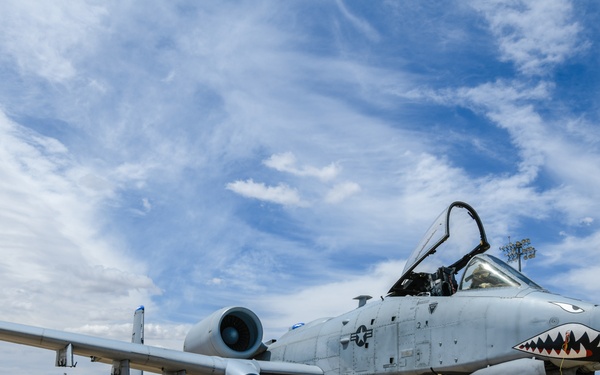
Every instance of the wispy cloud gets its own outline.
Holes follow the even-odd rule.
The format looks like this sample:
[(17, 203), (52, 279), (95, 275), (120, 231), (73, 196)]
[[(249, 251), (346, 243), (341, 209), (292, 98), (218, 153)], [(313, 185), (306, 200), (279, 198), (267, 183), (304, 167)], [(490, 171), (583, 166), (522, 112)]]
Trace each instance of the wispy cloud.
[[(336, 314), (357, 304), (350, 299), (359, 293), (383, 294), (401, 271), (402, 263), (432, 219), (450, 202), (461, 199), (474, 205), (482, 216), (495, 252), (507, 235), (531, 237), (541, 250), (535, 264), (542, 285), (557, 275), (587, 274), (595, 269), (564, 257), (561, 248), (573, 253), (582, 247), (589, 260), (598, 244), (600, 137), (598, 130), (596, 15), (578, 2), (452, 2), (442, 8), (425, 2), (362, 4), (355, 2), (211, 2), (149, 3), (142, 7), (124, 3), (85, 4), (7, 1), (0, 12), (0, 109), (0, 283), (0, 311), (4, 319), (126, 338), (132, 309), (144, 303), (157, 343), (173, 346), (189, 325), (219, 307), (240, 303), (256, 309), (276, 331), (301, 320)], [(38, 357), (0, 350), (4, 367), (29, 373), (20, 359)]]
[(352, 299), (362, 294), (370, 295), (374, 298), (378, 299), (382, 296), (386, 295), (389, 289), (400, 276), (399, 272), (404, 266), (404, 260), (376, 264), (359, 274), (347, 275), (336, 281), (311, 287), (304, 288), (300, 291), (288, 294), (284, 301), (281, 297), (267, 294), (259, 299), (262, 306), (269, 306), (269, 319), (268, 334), (273, 334), (277, 338), (294, 324), (300, 322), (307, 323), (315, 319), (338, 315), (340, 311), (348, 311), (357, 307), (358, 302)]
[(554, 0), (543, 2), (534, 1), (498, 2), (472, 2), (471, 5), (483, 13), (490, 25), (490, 29), (497, 39), (502, 60), (513, 62), (520, 71), (527, 75), (546, 75), (558, 65), (588, 45), (587, 41), (581, 41), (578, 37), (582, 27), (573, 19), (573, 5), (567, 0)]
[[(0, 245), (6, 254), (14, 254), (3, 259), (1, 276), (4, 284), (4, 296), (12, 302), (4, 305), (3, 316), (24, 322), (39, 321), (36, 312), (55, 299), (68, 299), (63, 307), (79, 317), (67, 320), (81, 322), (86, 319), (85, 305), (95, 299), (102, 300), (106, 298), (113, 300), (114, 304), (107, 304), (105, 308), (91, 304), (99, 315), (110, 316), (118, 306), (128, 305), (138, 298), (145, 300), (161, 292), (154, 282), (143, 274), (146, 270), (143, 263), (135, 262), (120, 249), (111, 247), (117, 244), (117, 239), (107, 236), (99, 241), (98, 237), (108, 235), (103, 230), (105, 223), (99, 219), (99, 205), (113, 196), (104, 192), (80, 188), (78, 177), (83, 168), (74, 161), (66, 148), (55, 140), (30, 131), (1, 116), (0, 122), (2, 166), (0, 170), (0, 192), (2, 205)], [(46, 324), (56, 324), (50, 315), (44, 318)], [(20, 292), (23, 284), (31, 286), (27, 293)], [(77, 301), (70, 299), (68, 295), (79, 295)], [(14, 200), (20, 201), (19, 205), (13, 205)]]
[(251, 179), (244, 181), (239, 180), (228, 184), (225, 188), (243, 196), (269, 202), (292, 206), (303, 206), (307, 204), (302, 201), (297, 191), (284, 184), (280, 184), (276, 186), (268, 186), (263, 183), (256, 183)]
[(267, 166), (276, 170), (293, 174), (299, 176), (309, 176), (318, 178), (324, 181), (327, 181), (335, 178), (339, 174), (340, 168), (334, 163), (332, 163), (327, 166), (320, 168), (310, 166), (296, 167), (296, 158), (293, 153), (289, 152), (279, 154), (274, 154), (263, 162)]
[[(3, 12), (0, 16), (1, 43), (4, 51), (15, 63), (24, 74), (32, 74), (37, 75), (53, 83), (62, 83), (75, 77), (77, 73), (77, 65), (82, 54), (94, 41), (95, 33), (102, 31), (102, 21), (106, 13), (105, 9), (99, 6), (92, 6), (81, 3), (62, 7), (55, 4), (34, 4), (27, 2), (10, 2), (10, 12)], [(26, 28), (27, 32), (20, 32), (21, 28)]]
[(344, 182), (346, 183), (341, 183), (334, 186), (328, 191), (324, 199), (326, 203), (338, 203), (357, 193), (361, 190), (359, 184), (352, 182)]
[(369, 22), (354, 14), (347, 8), (342, 0), (337, 0), (336, 3), (339, 9), (346, 19), (358, 30), (368, 38), (376, 43), (380, 39), (380, 35)]

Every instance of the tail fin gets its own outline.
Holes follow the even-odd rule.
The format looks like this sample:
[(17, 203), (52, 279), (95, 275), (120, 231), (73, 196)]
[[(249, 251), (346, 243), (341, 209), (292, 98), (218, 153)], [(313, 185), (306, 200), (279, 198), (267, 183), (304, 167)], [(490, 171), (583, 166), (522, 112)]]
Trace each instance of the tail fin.
[[(145, 309), (144, 306), (140, 306), (135, 310), (134, 314), (132, 336), (132, 343), (144, 344), (144, 313)], [(143, 371), (131, 369), (130, 371), (130, 375), (143, 375)]]
[(134, 315), (133, 325), (132, 338), (132, 343), (144, 344), (144, 313), (145, 309), (144, 306), (140, 306), (135, 310)]

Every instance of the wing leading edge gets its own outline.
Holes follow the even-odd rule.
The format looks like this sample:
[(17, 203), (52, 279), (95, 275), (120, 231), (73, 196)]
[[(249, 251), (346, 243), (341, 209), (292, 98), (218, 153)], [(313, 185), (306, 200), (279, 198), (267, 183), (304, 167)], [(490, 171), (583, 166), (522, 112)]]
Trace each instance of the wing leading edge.
[(158, 373), (184, 375), (242, 375), (255, 374), (278, 375), (322, 375), (323, 371), (319, 367), (315, 366), (293, 363), (235, 359), (203, 355), (139, 344), (101, 338), (91, 336), (0, 321), (0, 340), (57, 351), (58, 352), (68, 350), (69, 355), (73, 354), (90, 357), (94, 361), (116, 365), (126, 362), (132, 368)]

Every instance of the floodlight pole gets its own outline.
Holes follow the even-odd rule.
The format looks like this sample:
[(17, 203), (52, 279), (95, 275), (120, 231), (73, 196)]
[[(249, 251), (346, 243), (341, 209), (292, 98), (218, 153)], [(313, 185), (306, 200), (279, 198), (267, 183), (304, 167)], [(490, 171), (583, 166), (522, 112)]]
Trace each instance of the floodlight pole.
[(522, 239), (522, 240), (515, 243), (510, 242), (510, 236), (509, 238), (509, 244), (500, 247), (500, 249), (507, 257), (509, 263), (518, 259), (518, 269), (521, 273), (522, 268), (521, 261), (521, 256), (525, 260), (534, 258), (537, 250), (532, 246), (529, 238)]

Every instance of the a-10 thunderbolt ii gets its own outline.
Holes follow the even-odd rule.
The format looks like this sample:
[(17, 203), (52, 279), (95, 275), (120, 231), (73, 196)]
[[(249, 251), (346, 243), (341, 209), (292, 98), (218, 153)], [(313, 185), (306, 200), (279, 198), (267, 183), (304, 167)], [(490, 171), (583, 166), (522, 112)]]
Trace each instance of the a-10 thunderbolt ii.
[[(131, 368), (165, 374), (239, 375), (260, 374), (274, 375), (401, 374), (514, 374), (527, 375), (560, 374), (569, 375), (589, 373), (600, 368), (600, 309), (598, 305), (553, 294), (497, 258), (483, 253), (490, 248), (481, 220), (473, 208), (463, 202), (454, 202), (438, 217), (408, 260), (402, 275), (385, 296), (367, 303), (369, 296), (358, 296), (358, 308), (337, 317), (319, 319), (304, 325), (298, 324), (276, 341), (262, 343), (262, 324), (253, 312), (243, 307), (228, 307), (215, 312), (193, 327), (186, 337), (183, 351), (173, 350), (9, 323), (0, 322), (0, 340), (55, 350), (57, 366), (74, 366), (74, 355), (87, 356), (96, 361), (112, 364), (112, 374), (128, 375)], [(431, 267), (428, 263), (437, 258), (443, 261), (453, 255), (455, 262), (443, 267)]]

